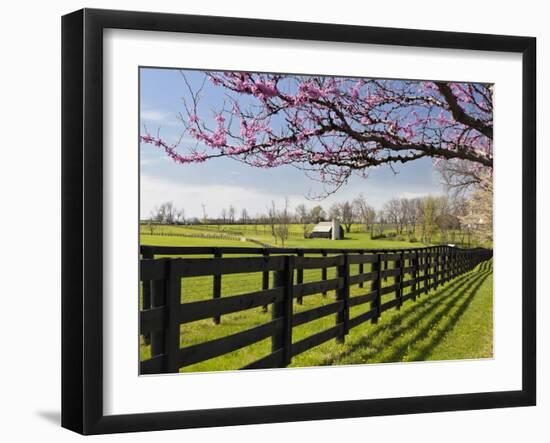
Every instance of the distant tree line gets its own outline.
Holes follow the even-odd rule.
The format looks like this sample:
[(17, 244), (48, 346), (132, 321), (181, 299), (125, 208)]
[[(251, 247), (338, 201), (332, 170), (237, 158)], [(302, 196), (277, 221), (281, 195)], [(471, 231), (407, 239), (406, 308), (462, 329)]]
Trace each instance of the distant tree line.
[(478, 191), (467, 196), (454, 192), (443, 196), (427, 196), (415, 198), (392, 198), (376, 211), (362, 192), (354, 199), (334, 203), (325, 210), (319, 203), (310, 207), (303, 203), (296, 206), (292, 212), (287, 197), (280, 208), (273, 200), (264, 212), (253, 216), (245, 207), (239, 211), (232, 205), (222, 209), (218, 217), (213, 218), (207, 217), (205, 204), (203, 204), (203, 218), (192, 217), (186, 220), (184, 208), (178, 208), (171, 202), (165, 202), (153, 210), (147, 223), (152, 234), (157, 224), (186, 224), (193, 225), (202, 224), (217, 225), (219, 230), (227, 224), (266, 225), (276, 242), (284, 246), (290, 234), (289, 224), (297, 224), (301, 226), (304, 237), (308, 235), (313, 226), (321, 221), (338, 220), (348, 234), (353, 226), (360, 225), (365, 232), (369, 232), (374, 239), (397, 236), (427, 243), (431, 243), (437, 232), (443, 242), (454, 240), (455, 231), (461, 230), (468, 232), (478, 230), (492, 231), (492, 208), (485, 193)]

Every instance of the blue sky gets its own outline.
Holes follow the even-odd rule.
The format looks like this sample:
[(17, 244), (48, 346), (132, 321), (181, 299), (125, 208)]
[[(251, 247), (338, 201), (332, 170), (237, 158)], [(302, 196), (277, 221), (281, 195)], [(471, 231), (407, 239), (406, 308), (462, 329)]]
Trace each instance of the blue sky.
[[(436, 195), (444, 192), (443, 187), (430, 159), (423, 159), (395, 167), (397, 175), (386, 165), (372, 170), (367, 179), (354, 176), (347, 185), (320, 202), (307, 200), (307, 195), (320, 195), (323, 190), (322, 185), (305, 176), (303, 172), (290, 166), (267, 169), (254, 168), (228, 158), (213, 159), (204, 163), (179, 165), (170, 160), (163, 151), (150, 144), (141, 144), (140, 149), (140, 207), (141, 217), (146, 218), (154, 207), (165, 201), (173, 201), (177, 206), (185, 209), (186, 217), (202, 217), (202, 206), (204, 202), (209, 217), (217, 217), (223, 208), (233, 205), (239, 214), (244, 206), (251, 215), (264, 212), (273, 199), (280, 206), (287, 196), (291, 207), (303, 202), (308, 206), (319, 204), (328, 209), (331, 204), (338, 201), (351, 200), (360, 193), (364, 194), (372, 206), (378, 209), (389, 199), (395, 197), (415, 197), (429, 194)], [(145, 133), (145, 126), (150, 134), (155, 135), (159, 132), (162, 138), (169, 142), (175, 142), (183, 135), (181, 149), (187, 144), (195, 145), (194, 141), (184, 133), (183, 125), (178, 119), (178, 113), (183, 110), (183, 99), (189, 95), (179, 69), (142, 68), (140, 74), (140, 122), (141, 134)], [(202, 119), (220, 104), (224, 93), (223, 89), (206, 82), (201, 107), (205, 115), (201, 114)], [(195, 87), (201, 84), (204, 74), (200, 71), (186, 71), (186, 77)]]

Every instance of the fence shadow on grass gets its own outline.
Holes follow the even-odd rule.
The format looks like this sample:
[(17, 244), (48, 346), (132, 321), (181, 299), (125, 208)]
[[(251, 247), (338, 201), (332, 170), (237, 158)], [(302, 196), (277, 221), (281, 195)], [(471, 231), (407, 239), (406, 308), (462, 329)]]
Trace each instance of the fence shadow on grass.
[[(485, 262), (469, 273), (456, 279), (440, 289), (436, 294), (425, 295), (391, 318), (378, 324), (375, 330), (369, 331), (355, 342), (350, 344), (345, 351), (339, 354), (336, 358), (332, 357), (322, 361), (321, 365), (342, 364), (338, 362), (349, 356), (355, 356), (364, 363), (375, 362), (395, 362), (402, 361), (407, 354), (415, 356), (410, 361), (425, 360), (446, 335), (455, 326), (475, 297), (478, 291), (485, 281), (492, 273), (492, 261)], [(428, 336), (432, 330), (432, 326), (446, 317), (451, 317), (444, 329), (435, 332), (427, 343), (421, 344)], [(389, 353), (379, 358), (384, 349), (391, 348), (396, 340), (400, 339), (407, 332), (412, 330), (416, 332)], [(422, 321), (433, 314), (428, 324), (422, 326)]]
[[(425, 360), (442, 340), (447, 333), (451, 331), (471, 303), (478, 291), (489, 275), (491, 271), (482, 271), (472, 279), (470, 283), (448, 302), (444, 306), (433, 318), (433, 323), (439, 324), (446, 317), (450, 318), (444, 329), (435, 332), (427, 343), (418, 347), (412, 354), (413, 356), (410, 360), (420, 361)], [(409, 342), (397, 347), (393, 353), (389, 356), (387, 361), (401, 361), (408, 352), (410, 344), (421, 342), (428, 336), (432, 328), (432, 324), (426, 324), (415, 333)], [(457, 309), (450, 315), (454, 308)]]

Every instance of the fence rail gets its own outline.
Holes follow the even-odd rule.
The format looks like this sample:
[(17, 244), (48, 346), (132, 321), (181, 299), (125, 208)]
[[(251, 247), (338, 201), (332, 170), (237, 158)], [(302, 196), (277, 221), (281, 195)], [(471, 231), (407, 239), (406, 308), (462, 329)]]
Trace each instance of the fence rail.
[[(439, 246), (406, 250), (370, 250), (348, 249), (243, 248), (173, 247), (141, 246), (140, 278), (143, 286), (142, 309), (140, 313), (140, 332), (151, 345), (151, 358), (140, 363), (141, 374), (178, 372), (181, 368), (229, 353), (271, 337), (271, 353), (241, 369), (285, 367), (291, 363), (292, 358), (331, 339), (343, 343), (349, 331), (367, 321), (378, 322), (383, 312), (393, 308), (399, 309), (403, 304), (474, 268), (478, 263), (492, 258), (492, 249), (459, 249), (447, 246)], [(272, 306), (272, 317), (270, 321), (247, 330), (185, 347), (180, 347), (180, 324), (211, 318), (219, 324), (221, 316), (254, 308)], [(221, 279), (223, 275), (257, 273), (262, 274), (262, 290), (221, 298)], [(200, 276), (213, 276), (213, 298), (181, 304), (182, 279)], [(293, 328), (335, 314), (335, 325), (293, 343)], [(305, 297), (334, 290), (337, 296), (334, 302), (299, 312), (294, 312), (294, 301), (300, 303)], [(321, 281), (303, 282), (303, 270), (322, 269)], [(370, 283), (370, 288), (360, 295), (350, 295), (350, 287), (356, 285), (361, 289), (365, 283)], [(368, 305), (369, 310), (350, 318), (350, 307)], [(159, 255), (203, 255), (212, 254), (212, 258), (155, 257)], [(327, 278), (327, 268), (336, 268), (336, 278)], [(232, 254), (259, 255), (250, 257), (222, 257)], [(393, 277), (393, 284), (384, 287), (383, 281)], [(385, 294), (395, 294), (389, 301), (383, 300)], [(358, 273), (354, 274), (349, 270), (358, 264)], [(269, 287), (269, 274), (273, 274), (272, 287)], [(370, 265), (370, 270), (365, 272), (365, 264)], [(304, 254), (320, 254), (314, 257)]]
[(240, 241), (242, 237), (233, 233), (208, 233), (210, 232), (203, 233), (199, 232), (195, 233), (182, 232), (162, 231), (155, 231), (151, 232), (143, 231), (140, 233), (143, 234), (153, 236), (175, 237), (196, 238), (201, 238), (221, 240), (229, 240)]

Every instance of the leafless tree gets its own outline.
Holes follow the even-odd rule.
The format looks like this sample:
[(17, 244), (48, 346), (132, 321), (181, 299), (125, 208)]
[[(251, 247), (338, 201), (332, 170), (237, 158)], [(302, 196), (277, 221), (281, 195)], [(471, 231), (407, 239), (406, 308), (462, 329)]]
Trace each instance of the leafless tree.
[(416, 235), (416, 229), (419, 221), (420, 215), (419, 208), (421, 204), (421, 199), (417, 198), (408, 199), (406, 211), (407, 224), (409, 225), (410, 232), (413, 236)]
[(383, 235), (386, 227), (387, 220), (385, 211), (379, 211), (377, 215), (378, 223), (378, 235)]
[(407, 231), (413, 233), (416, 226), (415, 215), (415, 209), (413, 199), (403, 198), (399, 200), (400, 207), (399, 216), (401, 229), (409, 230)]
[(151, 220), (156, 223), (162, 223), (164, 219), (164, 215), (162, 205), (158, 207), (155, 207), (155, 209), (151, 211), (150, 216), (150, 220)]
[(173, 202), (167, 202), (163, 205), (165, 205), (165, 211), (164, 215), (165, 219), (165, 223), (170, 224), (170, 225), (175, 223), (177, 214), (177, 210)]
[(176, 210), (175, 214), (175, 218), (174, 221), (178, 224), (184, 224), (185, 222), (185, 210), (182, 208), (178, 209), (180, 210)]
[(356, 216), (360, 223), (364, 224), (365, 228), (367, 232), (369, 231), (371, 218), (370, 215), (371, 211), (374, 211), (372, 207), (368, 203), (366, 198), (361, 192), (353, 201), (354, 211)]
[(231, 205), (229, 206), (228, 215), (229, 223), (235, 223), (235, 217), (236, 211), (233, 205)]
[(275, 226), (276, 222), (277, 212), (275, 204), (275, 203), (272, 199), (271, 203), (271, 207), (267, 207), (267, 221), (271, 228), (271, 232), (274, 238), (275, 237), (276, 238)]
[(339, 208), (340, 218), (344, 226), (347, 233), (349, 233), (354, 220), (354, 207), (350, 202), (346, 201), (340, 204), (339, 203)]
[(154, 213), (155, 212), (151, 211), (149, 220), (147, 222), (147, 226), (150, 235), (153, 235), (156, 229), (155, 221), (154, 217)]
[(318, 223), (326, 218), (326, 214), (324, 210), (320, 205), (317, 205), (310, 209), (310, 219), (312, 223)]
[(430, 196), (429, 196), (422, 199), (422, 215), (421, 222), (423, 242), (430, 243), (436, 228), (437, 204), (436, 199)]
[(285, 198), (285, 202), (283, 208), (275, 211), (276, 217), (275, 233), (277, 238), (281, 241), (281, 247), (285, 247), (285, 243), (289, 236), (289, 225), (291, 220), (291, 216), (288, 207), (288, 198)]
[(306, 237), (308, 233), (310, 220), (310, 213), (305, 205), (306, 204), (299, 204), (295, 209), (297, 222), (301, 224), (302, 226), (304, 237)]
[(383, 209), (385, 217), (387, 222), (394, 225), (399, 233), (400, 231), (400, 223), (402, 219), (401, 216), (401, 204), (399, 200), (394, 198), (385, 203)]
[(177, 210), (173, 202), (169, 201), (170, 202), (165, 202), (160, 205), (153, 210), (152, 216), (153, 220), (158, 223), (172, 224), (176, 221), (177, 215)]
[(472, 168), (472, 163), (466, 160), (460, 159), (454, 159), (452, 160), (443, 160), (437, 163), (437, 170), (441, 177), (444, 184), (449, 192), (454, 195), (463, 195), (480, 187), (487, 187), (485, 178), (487, 170)]
[(376, 219), (377, 214), (375, 209), (369, 206), (367, 209), (367, 213), (366, 224), (368, 230), (369, 228), (371, 232), (371, 236), (374, 231), (374, 227)]
[(249, 219), (248, 213), (246, 209), (247, 208), (243, 208), (241, 212), (241, 220), (240, 218), (241, 223), (246, 224), (248, 223)]
[(341, 216), (341, 209), (339, 203), (335, 203), (330, 206), (328, 213), (328, 216), (330, 220), (340, 220)]

